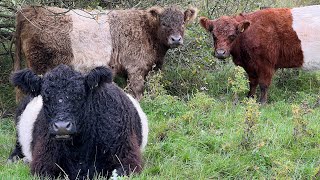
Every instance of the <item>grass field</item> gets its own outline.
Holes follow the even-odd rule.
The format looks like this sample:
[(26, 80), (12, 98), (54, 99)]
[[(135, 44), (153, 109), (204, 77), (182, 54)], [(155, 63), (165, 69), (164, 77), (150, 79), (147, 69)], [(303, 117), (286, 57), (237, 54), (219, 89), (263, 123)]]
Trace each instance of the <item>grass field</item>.
[[(232, 93), (226, 94), (226, 98), (213, 98), (202, 92), (195, 93), (188, 102), (173, 96), (163, 94), (153, 98), (146, 96), (142, 102), (142, 106), (149, 118), (150, 133), (148, 145), (144, 154), (144, 170), (142, 174), (129, 178), (138, 179), (222, 179), (308, 179), (317, 173), (320, 163), (319, 151), (320, 147), (320, 107), (316, 105), (318, 94), (308, 93), (308, 88), (299, 93), (299, 88), (295, 99), (290, 92), (283, 92), (282, 96), (287, 98), (274, 99), (272, 103), (261, 107), (254, 102), (247, 103), (243, 102), (233, 105), (232, 100)], [(5, 179), (34, 179), (29, 174), (28, 167), (21, 162), (7, 165), (6, 160), (14, 144), (15, 136), (13, 118), (5, 118), (0, 121), (0, 178)], [(272, 87), (270, 94), (277, 94), (276, 87)], [(253, 119), (253, 125), (249, 127), (247, 119)], [(287, 85), (294, 80), (288, 80)], [(298, 96), (302, 93), (303, 98)], [(316, 76), (318, 82), (320, 77)]]

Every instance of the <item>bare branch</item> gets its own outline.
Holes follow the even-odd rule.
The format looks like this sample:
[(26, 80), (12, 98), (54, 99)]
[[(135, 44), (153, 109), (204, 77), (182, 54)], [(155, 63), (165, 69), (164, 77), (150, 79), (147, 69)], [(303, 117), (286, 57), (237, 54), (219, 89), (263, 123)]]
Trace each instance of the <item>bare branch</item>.
[(0, 56), (8, 55), (10, 53), (6, 52), (4, 53), (0, 53)]
[(7, 53), (8, 51), (4, 43), (2, 42), (1, 43), (3, 48)]
[[(55, 14), (53, 16), (65, 15), (66, 14), (72, 10), (72, 8), (65, 10), (67, 11), (61, 12), (54, 12), (49, 9), (50, 8), (44, 7), (47, 11), (50, 11), (48, 12)], [(51, 16), (50, 14), (49, 16)]]

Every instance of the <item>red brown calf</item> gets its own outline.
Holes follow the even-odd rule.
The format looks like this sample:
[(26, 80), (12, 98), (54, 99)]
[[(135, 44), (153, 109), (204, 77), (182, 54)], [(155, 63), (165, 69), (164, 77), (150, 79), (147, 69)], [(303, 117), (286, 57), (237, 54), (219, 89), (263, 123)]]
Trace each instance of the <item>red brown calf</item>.
[(320, 70), (320, 5), (316, 6), (312, 6), (297, 8), (269, 8), (246, 14), (244, 13), (234, 16), (223, 16), (214, 20), (210, 20), (205, 17), (200, 17), (200, 25), (212, 34), (214, 42), (215, 56), (220, 59), (225, 59), (231, 55), (235, 64), (244, 68), (248, 75), (250, 83), (250, 90), (247, 97), (253, 97), (256, 91), (257, 84), (261, 91), (260, 102), (263, 104), (267, 102), (267, 92), (272, 80), (273, 73), (279, 68), (292, 68), (301, 67), (307, 70)]

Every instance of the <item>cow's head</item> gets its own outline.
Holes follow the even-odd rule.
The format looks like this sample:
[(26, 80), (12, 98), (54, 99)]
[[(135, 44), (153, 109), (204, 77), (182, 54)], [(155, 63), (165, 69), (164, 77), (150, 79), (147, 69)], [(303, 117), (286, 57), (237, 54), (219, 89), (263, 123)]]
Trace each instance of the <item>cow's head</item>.
[(212, 34), (213, 40), (214, 42), (215, 56), (220, 59), (224, 59), (230, 56), (230, 51), (234, 43), (238, 36), (242, 33), (250, 26), (250, 22), (246, 20), (245, 20), (238, 22), (235, 18), (227, 16), (222, 17), (215, 20), (209, 20), (209, 19), (205, 17), (201, 17), (200, 20), (200, 25)]
[(34, 96), (42, 95), (43, 101), (43, 108), (45, 117), (49, 124), (49, 133), (54, 137), (60, 139), (69, 139), (74, 134), (78, 132), (79, 127), (83, 126), (84, 114), (85, 116), (84, 108), (87, 101), (87, 98), (90, 93), (97, 90), (103, 83), (112, 83), (112, 71), (104, 67), (98, 67), (90, 71), (87, 75), (83, 75), (80, 73), (75, 71), (68, 66), (64, 65), (59, 65), (59, 66), (48, 72), (42, 77), (37, 75), (28, 69), (22, 70), (12, 75), (12, 80), (13, 84), (18, 87), (27, 94)]
[(153, 7), (147, 10), (148, 12), (148, 17), (151, 24), (156, 30), (157, 36), (161, 43), (165, 45), (170, 48), (175, 48), (183, 44), (183, 40), (185, 27), (186, 24), (194, 20), (197, 14), (197, 10), (194, 8), (190, 8), (183, 12), (178, 7), (174, 6), (163, 9), (163, 8), (158, 7)]

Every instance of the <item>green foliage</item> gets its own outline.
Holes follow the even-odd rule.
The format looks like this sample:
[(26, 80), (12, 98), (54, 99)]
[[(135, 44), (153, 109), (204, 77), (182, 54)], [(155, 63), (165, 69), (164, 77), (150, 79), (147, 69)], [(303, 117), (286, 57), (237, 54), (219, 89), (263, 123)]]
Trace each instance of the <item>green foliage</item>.
[(312, 102), (316, 101), (320, 93), (320, 72), (308, 72), (300, 70), (292, 69), (280, 69), (276, 74), (273, 79), (273, 83), (271, 85), (268, 95), (268, 101), (272, 102), (276, 99), (282, 99), (288, 102), (300, 101), (301, 102), (305, 101)]
[[(208, 77), (211, 69), (214, 69), (215, 60), (211, 54), (212, 50), (209, 43), (207, 44), (205, 39), (205, 32), (200, 29), (198, 25), (193, 24), (188, 27), (186, 32), (185, 39), (186, 42), (185, 45), (178, 49), (171, 50), (167, 53), (164, 65), (163, 71), (164, 75), (162, 83), (164, 84), (169, 93), (173, 95), (177, 95), (181, 97), (186, 98), (191, 94), (198, 91), (208, 91)], [(200, 51), (201, 48), (204, 51)]]
[(231, 87), (230, 89), (234, 96), (234, 101), (237, 102), (238, 102), (239, 96), (240, 94), (244, 94), (245, 93), (249, 90), (248, 85), (249, 82), (246, 76), (246, 72), (245, 71), (242, 67), (238, 66), (237, 65), (234, 69), (234, 73), (233, 76), (228, 78), (228, 85), (232, 86)]
[(163, 74), (161, 70), (160, 70), (156, 72), (154, 71), (150, 71), (147, 77), (146, 76), (145, 89), (144, 95), (150, 97), (150, 98), (154, 98), (161, 95), (165, 95), (167, 92), (164, 88), (164, 87), (161, 82), (162, 78), (163, 78)]
[[(7, 56), (7, 57), (1, 59), (0, 62), (0, 119), (3, 117), (13, 114), (15, 105), (14, 94), (14, 89), (10, 83), (9, 80), (10, 75), (12, 67), (12, 62), (11, 58)], [(0, 54), (4, 52), (0, 50)]]
[(294, 125), (294, 130), (293, 134), (294, 138), (296, 141), (300, 140), (304, 137), (309, 135), (308, 131), (307, 130), (308, 122), (309, 121), (305, 120), (304, 116), (309, 113), (312, 113), (312, 109), (309, 108), (307, 103), (306, 102), (301, 105), (302, 106), (295, 105), (297, 104), (292, 105), (292, 110)]
[(244, 128), (243, 126), (244, 133), (242, 143), (241, 143), (243, 147), (247, 148), (246, 149), (250, 148), (251, 145), (252, 147), (254, 136), (255, 136), (256, 126), (259, 120), (260, 115), (259, 106), (255, 99), (251, 98), (244, 100), (245, 107), (246, 105), (245, 109)]
[(5, 3), (11, 5), (17, 9), (19, 10), (19, 8), (24, 6), (31, 5), (38, 6), (45, 5), (50, 6), (54, 6), (66, 8), (71, 8), (69, 9), (76, 8), (81, 8), (79, 7), (86, 8), (95, 8), (100, 5), (101, 1), (99, 0), (11, 0), (11, 4), (10, 2)]

